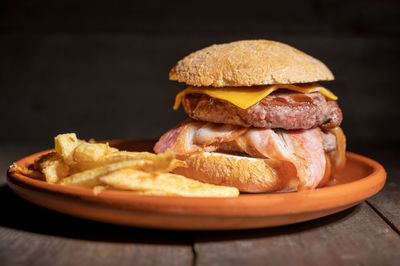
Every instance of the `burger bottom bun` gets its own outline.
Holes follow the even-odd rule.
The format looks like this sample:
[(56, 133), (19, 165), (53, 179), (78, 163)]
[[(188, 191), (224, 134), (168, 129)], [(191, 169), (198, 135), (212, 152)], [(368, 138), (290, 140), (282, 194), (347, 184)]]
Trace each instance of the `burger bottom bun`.
[(229, 186), (238, 188), (242, 192), (265, 192), (288, 191), (297, 191), (299, 183), (295, 166), (289, 162), (271, 159), (262, 159), (232, 155), (221, 153), (200, 152), (202, 153), (193, 154), (187, 157), (179, 158), (186, 161), (188, 168), (175, 168), (174, 173), (183, 175), (190, 178), (198, 180), (202, 182), (218, 185)]

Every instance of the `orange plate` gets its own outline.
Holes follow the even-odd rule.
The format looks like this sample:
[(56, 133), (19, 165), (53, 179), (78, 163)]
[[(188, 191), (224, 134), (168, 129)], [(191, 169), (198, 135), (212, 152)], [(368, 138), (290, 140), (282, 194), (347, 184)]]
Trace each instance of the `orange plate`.
[[(127, 191), (103, 191), (96, 196), (91, 189), (51, 184), (15, 173), (8, 173), (8, 184), (13, 191), (21, 197), (38, 205), (67, 214), (92, 220), (124, 225), (170, 229), (178, 229), (219, 230), (257, 228), (290, 224), (310, 220), (338, 212), (356, 205), (379, 191), (384, 185), (386, 178), (386, 172), (380, 164), (363, 156), (347, 152), (347, 165), (343, 174), (337, 177), (336, 184), (310, 191), (284, 193), (242, 194), (237, 198), (192, 198), (169, 196), (156, 196), (136, 195)], [(113, 146), (128, 150), (150, 150), (155, 142), (149, 141), (130, 141), (118, 140), (109, 142)], [(27, 166), (33, 162), (35, 158), (48, 151), (44, 151), (24, 158), (16, 162), (21, 166)]]

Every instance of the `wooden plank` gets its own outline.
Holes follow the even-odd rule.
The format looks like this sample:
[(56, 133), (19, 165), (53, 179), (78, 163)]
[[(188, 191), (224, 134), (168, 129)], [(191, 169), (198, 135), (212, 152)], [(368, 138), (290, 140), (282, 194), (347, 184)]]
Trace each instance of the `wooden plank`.
[[(157, 243), (138, 243), (136, 235), (131, 235), (131, 241), (124, 243), (80, 240), (49, 236), (2, 228), (0, 231), (0, 265), (191, 265), (193, 260), (191, 246), (189, 245), (169, 245)], [(152, 236), (149, 235), (148, 241), (152, 242)], [(103, 232), (93, 232), (100, 236)], [(60, 226), (68, 226), (66, 223)]]
[(236, 232), (219, 232), (198, 235), (194, 248), (196, 255), (196, 265), (244, 265), (248, 264), (255, 265), (398, 265), (400, 258), (400, 236), (374, 212), (367, 204), (363, 203), (355, 208), (327, 217), (313, 221), (295, 225), (267, 229)]
[(399, 234), (400, 230), (400, 183), (392, 180), (388, 180), (385, 186), (380, 193), (368, 200), (371, 205)]
[(398, 232), (400, 232), (400, 166), (398, 161), (400, 157), (400, 143), (383, 144), (379, 143), (354, 143), (350, 145), (351, 149), (359, 153), (370, 157), (376, 160), (382, 164), (387, 172), (387, 181), (383, 189), (376, 195), (368, 200), (368, 203)]

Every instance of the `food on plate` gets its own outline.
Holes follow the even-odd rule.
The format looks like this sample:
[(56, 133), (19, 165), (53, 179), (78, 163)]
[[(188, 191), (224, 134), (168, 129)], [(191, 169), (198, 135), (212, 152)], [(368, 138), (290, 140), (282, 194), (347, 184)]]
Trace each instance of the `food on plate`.
[(52, 183), (57, 183), (63, 178), (69, 175), (70, 167), (68, 164), (64, 163), (64, 159), (59, 153), (55, 152), (50, 153), (46, 154), (35, 160), (34, 165), (34, 169), (40, 172), (44, 175), (47, 182)]
[(218, 195), (222, 197), (230, 197), (233, 195), (237, 195), (238, 191), (234, 188), (225, 186), (217, 186), (200, 182), (183, 176), (169, 173), (161, 173), (157, 174), (140, 171), (133, 169), (121, 169), (123, 170), (116, 171), (100, 178), (102, 182), (114, 187), (121, 189), (137, 190), (156, 195), (168, 195), (191, 196), (206, 197), (210, 195)]
[(21, 167), (15, 163), (13, 163), (10, 169), (11, 169), (11, 171), (20, 173), (26, 176), (32, 177), (32, 178), (44, 180), (44, 174), (34, 169), (23, 167)]
[(248, 40), (210, 46), (195, 52), (180, 60), (169, 74), (170, 79), (185, 83), (186, 87), (175, 96), (175, 111), (182, 105), (189, 118), (165, 133), (154, 146), (154, 151), (158, 153), (173, 151), (179, 159), (187, 162), (187, 167), (176, 167), (173, 172), (204, 182), (219, 185), (235, 187), (244, 192), (300, 191), (318, 188), (327, 183), (331, 177), (341, 172), (345, 166), (345, 137), (341, 128), (342, 114), (335, 95), (317, 82), (333, 80), (334, 76), (322, 62), (286, 44), (265, 40)]
[(163, 195), (197, 197), (238, 197), (239, 191), (235, 188), (202, 183), (170, 172), (177, 167), (184, 168), (186, 163), (175, 158), (175, 154), (170, 151), (157, 154), (146, 152), (138, 152), (120, 151), (116, 148), (110, 147), (108, 143), (96, 143), (79, 140), (74, 133), (58, 135), (55, 139), (55, 151), (42, 155), (35, 160), (33, 165), (27, 167), (21, 167), (14, 163), (11, 170), (27, 176), (47, 181), (47, 182), (61, 185), (91, 188), (96, 195), (105, 190), (128, 190), (141, 195)]

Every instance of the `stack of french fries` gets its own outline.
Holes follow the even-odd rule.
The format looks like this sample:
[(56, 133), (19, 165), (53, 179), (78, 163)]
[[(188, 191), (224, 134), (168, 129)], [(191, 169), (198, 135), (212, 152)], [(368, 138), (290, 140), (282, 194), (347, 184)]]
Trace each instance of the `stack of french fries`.
[(202, 183), (179, 175), (170, 173), (175, 167), (186, 167), (185, 162), (176, 159), (174, 153), (168, 152), (157, 154), (146, 152), (135, 152), (121, 151), (108, 145), (108, 143), (96, 143), (79, 140), (75, 133), (57, 135), (55, 139), (55, 151), (44, 155), (36, 159), (32, 167), (28, 168), (21, 167), (14, 163), (12, 170), (34, 178), (42, 179), (50, 183), (71, 186), (90, 188), (97, 194), (104, 190), (129, 190), (137, 194), (148, 195), (168, 195), (198, 197), (236, 197), (240, 194), (237, 188)]

